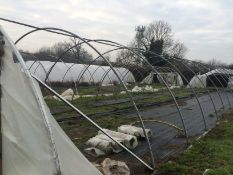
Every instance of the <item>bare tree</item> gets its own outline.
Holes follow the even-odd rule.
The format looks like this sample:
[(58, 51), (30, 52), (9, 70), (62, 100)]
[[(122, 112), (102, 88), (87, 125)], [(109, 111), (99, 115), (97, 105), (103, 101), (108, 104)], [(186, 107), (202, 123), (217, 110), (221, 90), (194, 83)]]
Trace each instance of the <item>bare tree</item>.
[(187, 51), (187, 50), (186, 46), (182, 43), (178, 42), (175, 42), (175, 44), (173, 44), (169, 52), (169, 55), (174, 58), (181, 59), (183, 59), (184, 58)]
[[(187, 49), (184, 45), (183, 43), (176, 41), (173, 39), (173, 35), (171, 27), (167, 22), (160, 20), (158, 21), (154, 21), (148, 25), (143, 33), (143, 34), (139, 31), (141, 35), (143, 35), (139, 40), (137, 32), (135, 39), (133, 43), (133, 47), (140, 47), (140, 49), (142, 49), (146, 51), (145, 55), (144, 56), (152, 65), (157, 66), (161, 66), (167, 63), (166, 62), (165, 58), (173, 57), (177, 59), (184, 58), (187, 51)], [(161, 58), (162, 55), (165, 59)], [(153, 52), (154, 54), (151, 53)]]
[(92, 61), (93, 59), (92, 55), (86, 50), (84, 49), (80, 43), (80, 41), (74, 38), (71, 38), (69, 42), (65, 41), (56, 43), (52, 46), (50, 47), (42, 47), (34, 54), (42, 60), (49, 60), (54, 61), (54, 57), (53, 59), (49, 56), (52, 55), (58, 57), (62, 57), (65, 62), (85, 63), (88, 63)]
[(146, 29), (143, 35), (144, 36), (141, 42), (145, 48), (145, 50), (148, 50), (150, 48), (151, 44), (156, 43), (154, 42), (160, 41), (160, 45), (165, 48), (170, 46), (172, 41), (172, 36), (173, 36), (171, 27), (168, 23), (161, 20), (157, 21), (155, 21), (149, 24), (149, 25)]
[(208, 65), (212, 67), (226, 67), (228, 66), (224, 63), (223, 63), (220, 61), (214, 58), (207, 62)]

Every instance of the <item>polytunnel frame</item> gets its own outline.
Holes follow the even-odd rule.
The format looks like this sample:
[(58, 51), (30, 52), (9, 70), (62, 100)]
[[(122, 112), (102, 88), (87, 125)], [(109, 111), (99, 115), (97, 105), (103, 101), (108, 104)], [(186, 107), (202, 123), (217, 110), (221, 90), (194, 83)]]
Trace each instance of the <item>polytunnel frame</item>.
[[(215, 88), (221, 102), (223, 109), (225, 107), (223, 101), (222, 96), (220, 94), (218, 87), (216, 87), (215, 83), (211, 80), (210, 80), (214, 86), (214, 88)], [(204, 88), (205, 86), (203, 82), (200, 78), (201, 77), (197, 76), (195, 72), (193, 72), (195, 76), (199, 79), (203, 86)], [(202, 69), (198, 66), (194, 64), (194, 65), (198, 70), (202, 72), (204, 68)], [(182, 60), (190, 63), (196, 63), (196, 62), (188, 60)], [(203, 74), (207, 77), (206, 73)], [(216, 116), (217, 114), (217, 109), (216, 111)], [(217, 76), (216, 78), (218, 79)], [(183, 63), (182, 61), (181, 63)]]
[[(63, 52), (59, 58), (61, 58), (72, 49), (78, 45), (81, 45), (85, 42), (81, 42), (81, 43), (76, 44), (70, 47), (70, 48)], [(90, 64), (93, 63), (98, 59), (101, 57), (100, 56), (97, 56), (93, 61), (92, 59), (91, 63), (89, 63), (86, 67), (86, 68), (89, 72), (88, 68), (92, 65)], [(113, 51), (113, 50), (117, 50), (115, 49), (107, 51), (103, 53), (101, 54), (104, 55)], [(79, 80), (78, 78), (78, 82), (80, 82), (80, 80), (85, 72), (87, 70), (84, 70), (84, 72), (81, 76)], [(103, 70), (102, 66), (103, 65), (95, 65), (102, 68)], [(122, 77), (122, 73), (120, 73), (119, 71), (117, 72), (121, 74), (121, 75)], [(93, 78), (94, 73), (91, 75)], [(129, 73), (127, 71), (127, 74), (125, 76)], [(109, 77), (110, 81), (113, 81), (110, 79)], [(59, 60), (60, 59), (56, 60), (59, 61)], [(105, 78), (106, 77), (102, 78), (105, 79)], [(73, 65), (70, 67), (71, 68)], [(107, 75), (109, 78), (108, 74)], [(101, 83), (102, 85), (102, 80)], [(76, 64), (75, 62), (74, 64)], [(124, 81), (124, 78), (123, 79)], [(114, 92), (114, 89), (113, 90)]]
[(205, 130), (207, 130), (207, 125), (205, 116), (203, 110), (202, 106), (196, 92), (191, 85), (189, 85), (189, 81), (187, 79), (179, 70), (176, 66), (175, 66), (169, 61), (162, 56), (150, 51), (147, 51), (135, 48), (136, 49), (142, 52), (147, 53), (153, 54), (154, 56), (159, 57), (164, 61), (166, 61), (171, 67), (172, 65), (173, 70), (172, 68), (173, 71), (175, 68), (175, 72), (176, 72), (184, 78), (185, 82), (188, 83), (188, 84), (192, 92), (195, 97), (195, 99), (196, 99), (201, 112), (202, 117), (204, 124)]
[[(39, 68), (40, 64), (45, 73), (46, 76), (48, 73), (45, 68), (43, 64), (42, 65), (41, 60), (38, 60), (40, 59), (33, 54), (24, 52), (22, 53), (27, 54), (33, 56), (35, 59), (33, 63), (32, 63), (28, 69), (31, 70), (32, 66), (37, 62), (38, 62), (38, 64), (36, 68), (33, 73), (34, 74), (36, 73), (38, 66)], [(77, 87), (76, 83), (74, 79), (74, 76), (72, 74), (71, 72), (71, 74), (75, 88), (73, 89), (75, 89), (75, 93), (73, 94), (76, 94), (77, 92)], [(56, 58), (55, 56), (51, 55), (47, 55), (47, 56), (52, 58)], [(63, 64), (67, 67), (68, 67), (66, 63), (61, 60)], [(49, 86), (52, 86), (50, 81), (46, 82), (51, 85)], [(74, 96), (74, 95), (72, 97), (72, 101)], [(44, 81), (45, 83), (45, 80)]]
[[(99, 60), (100, 56), (97, 56), (94, 60), (90, 61), (92, 62), (88, 64), (84, 64), (83, 63), (84, 67), (81, 72), (81, 77), (79, 73), (78, 77), (78, 81), (77, 81), (79, 85), (81, 79), (82, 79), (83, 76), (86, 71), (87, 70), (91, 76), (90, 79), (90, 80), (92, 79), (94, 83), (94, 79), (93, 77), (96, 71), (100, 68), (103, 70), (104, 70), (105, 74), (103, 75), (101, 79), (100, 84), (103, 84), (104, 79), (105, 81), (106, 76), (107, 76), (111, 84), (112, 83), (113, 85), (113, 82), (111, 78), (110, 78), (108, 74), (110, 70), (113, 70), (110, 68), (106, 71), (103, 67), (102, 65), (94, 65), (97, 67), (93, 73), (91, 74), (88, 68), (93, 65), (91, 64), (94, 63), (98, 58)], [(84, 43), (85, 42), (81, 42), (81, 43), (76, 44), (72, 46), (62, 53), (61, 56), (58, 57), (57, 61), (58, 61), (67, 53), (72, 49), (78, 45), (80, 45)], [(128, 70), (128, 71), (123, 78), (122, 74), (125, 72), (122, 73), (118, 70), (119, 68), (118, 66), (116, 69), (120, 75), (121, 74), (122, 80), (124, 80), (124, 78), (130, 71)], [(65, 74), (64, 75), (63, 79), (65, 78), (66, 74), (68, 71), (70, 69), (75, 65), (78, 63), (73, 63), (67, 70)], [(104, 53), (101, 54), (104, 55), (108, 53), (110, 52), (108, 51)], [(113, 94), (114, 92), (114, 86), (113, 88)], [(124, 68), (126, 72), (127, 70), (128, 69), (126, 69)], [(98, 95), (99, 94), (95, 95), (98, 96)], [(101, 85), (100, 88), (101, 90)]]
[[(215, 111), (215, 112), (217, 116), (217, 110), (213, 99), (211, 95), (209, 90), (207, 89), (206, 88), (208, 95), (209, 96)], [(188, 66), (188, 65), (181, 61), (182, 65), (184, 65), (186, 69), (187, 69), (192, 72), (193, 75), (196, 76), (196, 73), (192, 70), (193, 69)], [(204, 85), (201, 79), (197, 76), (198, 79), (202, 85), (203, 87)]]
[[(0, 19), (10, 22), (13, 22), (18, 24), (25, 25), (25, 24), (20, 23), (8, 20), (1, 18)], [(69, 35), (62, 33), (56, 32), (54, 32), (60, 34), (64, 35), (69, 36)], [(36, 28), (36, 27), (28, 25), (25, 26)], [(48, 29), (48, 32), (53, 32), (55, 31), (49, 31)], [(39, 29), (39, 28), (38, 27), (38, 29)], [(194, 73), (194, 75), (195, 75), (195, 74)]]
[[(232, 76), (228, 76), (230, 77), (228, 78), (233, 77), (233, 73), (228, 71), (231, 71), (229, 69), (221, 68), (220, 66), (220, 70), (230, 72), (228, 73)], [(229, 81), (228, 83), (223, 76), (220, 74), (223, 72), (219, 72), (221, 77), (222, 77), (226, 84), (230, 83), (228, 84), (233, 85), (232, 82)], [(231, 91), (231, 94), (233, 98), (233, 89), (229, 88), (225, 88), (228, 89)], [(217, 70), (218, 70), (218, 69), (217, 68)], [(231, 106), (231, 105), (230, 104), (230, 106)]]
[[(40, 64), (42, 68), (45, 73), (46, 76), (47, 72), (44, 66), (38, 58), (39, 57), (37, 57), (33, 54), (26, 52), (21, 52), (24, 54), (33, 56), (35, 60), (33, 62), (29, 67), (28, 69), (31, 70), (31, 68), (32, 68), (34, 64), (38, 62), (38, 64), (35, 70), (37, 70), (37, 68)], [(35, 74), (35, 71), (34, 72)]]
[[(84, 39), (73, 33), (66, 30), (57, 28), (49, 27), (46, 27), (42, 28), (37, 28), (34, 30), (30, 31), (26, 33), (18, 39), (15, 43), (16, 44), (20, 41), (25, 37), (30, 34), (39, 31), (48, 31), (46, 30), (58, 31), (66, 33), (74, 37), (79, 39), (85, 43), (98, 54), (103, 58), (106, 63), (110, 66), (114, 73), (116, 75), (124, 89), (125, 89), (126, 93), (130, 99), (133, 105), (140, 122), (142, 126), (143, 132), (146, 137), (146, 140), (149, 148), (150, 156), (151, 154), (152, 167), (150, 166), (132, 152), (125, 147), (125, 146), (121, 144), (117, 141), (111, 137), (109, 137), (111, 135), (109, 135), (101, 129), (101, 131), (124, 149), (128, 152), (134, 157), (142, 163), (148, 168), (151, 170), (154, 170), (155, 168), (155, 163), (153, 154), (148, 136), (145, 130), (145, 126), (142, 119), (139, 111), (132, 97), (124, 83), (120, 78), (116, 71), (115, 72), (114, 68), (108, 60), (103, 56), (101, 54), (98, 50), (87, 41)], [(48, 88), (48, 86), (42, 82), (41, 82), (44, 87)], [(61, 100), (67, 104), (68, 101)], [(101, 127), (97, 128), (100, 129)], [(37, 81), (39, 80), (37, 79), (36, 79)], [(33, 77), (35, 78), (34, 75)], [(55, 94), (53, 91), (52, 92)], [(0, 19), (2, 19), (1, 17)], [(35, 28), (34, 26), (33, 28)], [(77, 113), (77, 110), (76, 111)]]
[[(181, 124), (182, 123), (185, 135), (187, 144), (189, 143), (187, 131), (185, 121), (177, 101), (173, 93), (170, 88), (167, 84), (163, 77), (159, 74), (155, 67), (154, 67), (145, 59), (140, 55), (137, 53), (133, 51), (133, 48), (129, 48), (118, 43), (111, 41), (106, 40), (100, 40), (103, 41), (107, 42), (104, 44), (108, 45), (106, 43), (108, 43), (115, 44), (116, 50), (119, 46), (120, 49), (120, 47), (126, 49), (130, 51), (134, 54), (136, 55), (149, 65), (154, 72), (158, 74), (158, 75), (161, 79), (164, 84), (165, 84), (166, 88), (169, 92), (172, 97), (178, 112), (181, 120)], [(96, 42), (96, 40), (91, 40), (87, 41), (88, 43), (91, 42)], [(77, 45), (84, 44), (82, 43), (77, 43), (79, 44), (75, 44)], [(71, 47), (71, 48), (75, 47), (75, 45)], [(69, 51), (64, 51), (67, 52)], [(55, 62), (54, 65), (56, 64)]]
[[(219, 79), (214, 73), (213, 75), (217, 80), (220, 85), (221, 85), (222, 89), (226, 89), (225, 90), (229, 88), (225, 87), (224, 87), (222, 83)], [(214, 70), (218, 73), (219, 73), (219, 75), (223, 80), (226, 84), (227, 83), (225, 79), (221, 74), (223, 73), (221, 72), (218, 72), (218, 68), (214, 68), (216, 69), (211, 69)], [(227, 94), (224, 95), (228, 98), (227, 99), (229, 106), (231, 106), (230, 100)], [(212, 79), (212, 81), (210, 80), (212, 84), (214, 83)], [(206, 78), (208, 78), (207, 76)]]
[[(111, 64), (106, 58), (102, 56), (100, 52), (87, 41), (84, 39), (68, 31), (61, 29), (50, 27), (46, 27), (48, 28), (37, 28), (34, 30), (28, 32), (18, 39), (16, 43), (28, 35), (34, 32), (43, 30), (45, 31), (49, 30), (50, 31), (56, 31), (65, 32), (69, 34), (73, 37), (75, 37), (83, 41), (84, 42), (97, 53), (107, 62), (112, 69), (115, 74), (120, 81), (123, 86), (133, 105), (136, 111), (136, 113), (141, 123), (143, 130), (144, 133), (146, 137), (147, 142), (151, 156), (153, 168), (155, 166), (154, 162), (154, 158), (150, 143), (149, 139), (145, 131), (145, 127), (139, 111), (132, 97), (124, 83), (120, 78), (116, 71), (115, 71), (113, 66)], [(176, 99), (173, 93), (162, 76), (158, 74), (165, 85), (167, 90), (168, 90), (173, 99), (179, 114), (184, 130), (184, 131), (186, 138), (187, 144), (189, 143), (188, 138), (186, 126), (183, 115), (178, 104)], [(156, 69), (145, 59), (140, 55), (136, 53), (131, 49), (118, 43), (106, 40), (101, 40), (103, 41), (118, 45), (122, 47), (124, 47), (136, 55), (140, 58), (150, 66), (154, 72), (158, 73)], [(56, 64), (55, 62), (54, 66)]]
[[(94, 77), (93, 79), (94, 74), (97, 70), (98, 69), (100, 68), (106, 72), (101, 79), (102, 79), (100, 84), (103, 84), (103, 82), (106, 76), (108, 76), (108, 78), (113, 85), (113, 82), (111, 78), (109, 77), (108, 73), (111, 69), (110, 67), (109, 70), (106, 71), (104, 70), (102, 65), (96, 65), (97, 67), (95, 71), (91, 74), (88, 68), (92, 65), (91, 63), (94, 63), (98, 58), (99, 60), (100, 56), (97, 56), (94, 60), (90, 61), (92, 62), (88, 64), (89, 65), (84, 64), (84, 68), (81, 72), (81, 77), (79, 73), (78, 80), (77, 82), (80, 83), (80, 81), (86, 71), (87, 70), (91, 76), (90, 79), (92, 79), (94, 83)], [(61, 54), (58, 58), (57, 61), (58, 61), (67, 53), (72, 49), (78, 45), (80, 45), (84, 43), (85, 42), (81, 42), (81, 43), (76, 44), (72, 46)], [(123, 78), (122, 74), (125, 72), (122, 73), (117, 69), (119, 69), (117, 66), (116, 70), (117, 70), (119, 74), (121, 74), (122, 80), (124, 80), (124, 78), (130, 71), (128, 70), (128, 71)], [(64, 75), (63, 79), (65, 78), (66, 74), (68, 71), (70, 69), (75, 65), (78, 63), (73, 63), (67, 70), (67, 71)], [(101, 54), (104, 55), (108, 53), (110, 52), (108, 51), (104, 53)], [(113, 88), (113, 93), (114, 91), (114, 86)], [(127, 70), (127, 69), (125, 70), (126, 72)], [(98, 95), (99, 94), (95, 95), (98, 96)], [(100, 88), (101, 90), (101, 85)]]
[[(120, 50), (120, 48), (115, 49), (117, 48), (110, 50), (109, 50), (101, 54), (103, 55), (107, 54), (113, 51)], [(91, 66), (91, 63), (94, 63), (98, 58), (99, 60), (100, 56), (98, 56), (87, 66), (86, 70), (87, 69)], [(124, 77), (130, 72), (132, 71), (128, 70), (125, 68), (126, 70), (124, 71), (128, 71), (125, 75), (122, 80), (124, 80)], [(123, 73), (120, 73), (119, 71), (117, 72), (121, 74), (121, 77)], [(105, 78), (106, 77), (102, 77), (103, 81)], [(99, 67), (101, 67), (101, 65), (96, 65)], [(118, 70), (118, 66), (116, 69)], [(108, 72), (111, 70), (107, 70)], [(134, 70), (136, 69), (135, 67)], [(85, 69), (84, 72), (86, 71)], [(106, 75), (108, 75), (107, 73)], [(102, 84), (102, 81), (101, 82)]]
[[(201, 63), (189, 60), (184, 60), (183, 58), (183, 61), (180, 61), (184, 66), (188, 68), (201, 83), (204, 88), (205, 86), (203, 82), (197, 74), (188, 66), (186, 65), (188, 64), (184, 64), (184, 62), (193, 63), (200, 64), (203, 66), (203, 64), (202, 64)], [(225, 108), (222, 98), (222, 96), (220, 94), (219, 90), (213, 81), (210, 79), (211, 82), (217, 93), (219, 98), (222, 105), (222, 108)], [(202, 69), (198, 66), (194, 64), (193, 64), (198, 70), (202, 72), (204, 68)], [(214, 105), (215, 109), (216, 117), (218, 118), (217, 114), (218, 114), (217, 110), (215, 105)], [(205, 70), (210, 70), (209, 68), (205, 67)], [(217, 77), (214, 75), (215, 78), (219, 81), (218, 77)], [(210, 95), (209, 89), (208, 91), (208, 89), (207, 87), (206, 89)], [(212, 96), (210, 94), (211, 99), (211, 101), (213, 101)], [(207, 77), (209, 77), (206, 74), (206, 73), (203, 74)], [(221, 83), (221, 85), (224, 90), (224, 87), (222, 85)], [(212, 103), (214, 104), (214, 102)], [(228, 96), (227, 97), (228, 99)]]
[[(222, 83), (219, 79), (214, 73), (213, 75), (217, 80), (219, 84), (220, 84), (222, 89), (226, 89), (225, 88)], [(211, 83), (215, 85), (215, 86), (218, 90), (219, 92), (219, 88), (217, 87), (212, 79), (208, 79), (212, 82)], [(230, 102), (229, 98), (227, 94), (225, 94), (227, 97), (228, 102), (231, 107)], [(202, 67), (206, 68), (208, 70), (210, 69), (208, 68), (202, 64)], [(223, 108), (225, 108), (223, 100), (222, 101)], [(206, 74), (205, 72), (206, 78), (208, 78), (207, 74), (206, 76), (207, 72)], [(221, 74), (220, 76), (222, 77)], [(199, 64), (200, 66), (200, 63)]]
[[(220, 67), (212, 67), (213, 69), (211, 70), (215, 70), (218, 74), (219, 72), (219, 75), (223, 80), (226, 84), (228, 83), (223, 76), (221, 70), (225, 70)], [(222, 88), (227, 90), (228, 88), (223, 86), (222, 82), (221, 82), (215, 74), (212, 75), (215, 77), (222, 87)], [(226, 94), (228, 102), (228, 103), (231, 108), (231, 105), (229, 97), (227, 95), (228, 94)], [(232, 89), (229, 90), (232, 92), (231, 94), (233, 97), (233, 90)], [(204, 67), (204, 64), (201, 65)], [(200, 64), (202, 63), (198, 63), (196, 64)], [(207, 68), (206, 68), (207, 70), (209, 69)]]
[[(74, 86), (74, 94), (72, 96), (72, 100), (73, 100), (75, 93), (76, 95), (78, 91), (77, 90), (77, 84), (76, 84), (74, 76), (70, 70), (69, 74), (70, 73), (73, 80)], [(68, 63), (65, 63), (62, 59), (60, 60), (67, 68), (68, 69), (69, 68), (67, 64)], [(56, 59), (57, 57), (53, 55), (47, 55), (48, 57)], [(47, 72), (45, 80), (44, 79), (45, 84), (47, 81), (48, 79), (49, 81), (49, 76), (48, 78), (47, 78), (48, 72)], [(46, 81), (46, 77), (47, 79)]]

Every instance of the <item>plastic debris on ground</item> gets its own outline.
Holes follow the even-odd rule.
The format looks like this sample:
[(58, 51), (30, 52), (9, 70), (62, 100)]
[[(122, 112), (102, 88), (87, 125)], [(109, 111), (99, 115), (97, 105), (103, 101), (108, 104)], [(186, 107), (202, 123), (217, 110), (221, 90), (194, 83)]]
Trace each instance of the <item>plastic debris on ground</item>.
[[(146, 138), (145, 137), (145, 135), (142, 128), (130, 125), (123, 125), (119, 127), (118, 128), (118, 132), (119, 132), (131, 135), (138, 137)], [(150, 137), (152, 136), (152, 131), (149, 129), (145, 129), (146, 132), (149, 138)]]
[[(103, 129), (104, 131), (113, 137), (117, 139), (115, 140), (120, 140), (127, 148), (132, 149), (133, 149), (138, 146), (138, 142), (136, 137), (131, 135), (118, 132), (109, 130), (107, 129)], [(102, 131), (99, 131), (98, 134), (103, 134)]]
[(94, 164), (94, 165), (97, 169), (103, 173), (103, 175), (130, 175), (130, 170), (126, 163), (124, 162), (113, 160), (109, 159), (111, 158), (107, 158), (100, 164)]

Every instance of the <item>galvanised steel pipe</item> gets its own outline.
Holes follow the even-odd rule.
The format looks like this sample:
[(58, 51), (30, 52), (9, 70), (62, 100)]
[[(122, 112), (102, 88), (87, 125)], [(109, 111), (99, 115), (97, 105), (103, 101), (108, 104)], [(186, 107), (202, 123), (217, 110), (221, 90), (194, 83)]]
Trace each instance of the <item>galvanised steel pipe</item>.
[(155, 163), (154, 158), (151, 147), (149, 139), (147, 133), (146, 133), (144, 124), (138, 109), (132, 97), (124, 83), (120, 78), (116, 71), (115, 72), (114, 68), (108, 60), (94, 47), (89, 43), (82, 38), (75, 34), (71, 32), (61, 29), (49, 27), (45, 27), (47, 28), (39, 28), (33, 31), (33, 32), (31, 31), (25, 34), (24, 35), (24, 36), (19, 39), (18, 42), (28, 35), (34, 32), (44, 30), (52, 30), (67, 33), (83, 41), (84, 42), (99, 55), (103, 58), (103, 59), (112, 69), (114, 73), (117, 77), (121, 83), (121, 84), (125, 90), (133, 105), (135, 109), (137, 115), (139, 119), (142, 126), (143, 131), (146, 137), (146, 139), (148, 146), (150, 152), (151, 158), (153, 169), (155, 168)]

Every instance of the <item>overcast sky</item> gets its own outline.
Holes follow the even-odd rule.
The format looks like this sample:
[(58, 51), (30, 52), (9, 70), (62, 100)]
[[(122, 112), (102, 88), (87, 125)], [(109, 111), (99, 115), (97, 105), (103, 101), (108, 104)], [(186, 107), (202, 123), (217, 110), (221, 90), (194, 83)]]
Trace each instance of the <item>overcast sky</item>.
[[(0, 17), (16, 20), (42, 27), (48, 26), (51, 27), (58, 27), (66, 29), (88, 38), (100, 38), (112, 40), (125, 44), (129, 43), (135, 35), (135, 26), (140, 25), (147, 25), (154, 20), (163, 20), (169, 23), (172, 27), (175, 39), (179, 40), (185, 44), (188, 49), (187, 58), (192, 59), (200, 59), (206, 61), (215, 58), (227, 63), (233, 63), (233, 0), (139, 0), (141, 1), (133, 0), (0, 0)], [(8, 32), (14, 40), (20, 36), (25, 31), (21, 28), (0, 21), (0, 23)], [(32, 42), (27, 42), (22, 46), (27, 50), (35, 50), (39, 46)], [(42, 34), (37, 41), (41, 44), (50, 43), (50, 38)]]

